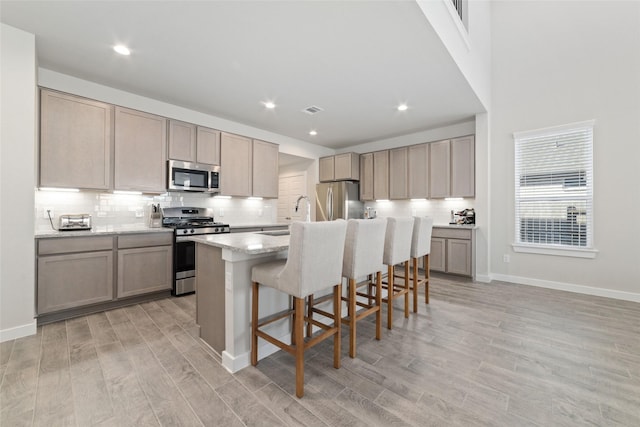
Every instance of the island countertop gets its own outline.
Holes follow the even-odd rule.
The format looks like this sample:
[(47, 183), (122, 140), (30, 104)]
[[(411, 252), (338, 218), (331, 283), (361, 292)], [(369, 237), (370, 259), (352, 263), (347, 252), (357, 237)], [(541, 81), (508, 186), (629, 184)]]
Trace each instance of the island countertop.
[(197, 236), (190, 237), (189, 240), (199, 243), (249, 255), (263, 254), (283, 251), (289, 249), (289, 235), (272, 236), (253, 232), (245, 233), (218, 234)]

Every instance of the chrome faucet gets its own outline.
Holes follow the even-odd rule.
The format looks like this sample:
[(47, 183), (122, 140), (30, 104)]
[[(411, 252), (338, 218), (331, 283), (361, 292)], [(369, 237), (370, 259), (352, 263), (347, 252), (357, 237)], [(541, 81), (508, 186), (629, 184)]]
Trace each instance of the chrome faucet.
[(295, 212), (298, 212), (299, 206), (301, 200), (304, 199), (306, 200), (307, 204), (306, 222), (311, 222), (310, 213), (311, 213), (311, 209), (310, 207), (311, 205), (309, 197), (304, 195), (300, 195), (297, 200), (296, 203), (295, 208)]

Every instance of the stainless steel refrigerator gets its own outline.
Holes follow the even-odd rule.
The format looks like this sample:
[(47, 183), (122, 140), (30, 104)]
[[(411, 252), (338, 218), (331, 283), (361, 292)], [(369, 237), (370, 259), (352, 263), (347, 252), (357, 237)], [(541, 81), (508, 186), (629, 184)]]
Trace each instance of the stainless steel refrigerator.
[(329, 221), (341, 218), (344, 219), (358, 219), (364, 217), (364, 203), (359, 200), (359, 185), (357, 182), (345, 181), (322, 183), (316, 185), (316, 221)]

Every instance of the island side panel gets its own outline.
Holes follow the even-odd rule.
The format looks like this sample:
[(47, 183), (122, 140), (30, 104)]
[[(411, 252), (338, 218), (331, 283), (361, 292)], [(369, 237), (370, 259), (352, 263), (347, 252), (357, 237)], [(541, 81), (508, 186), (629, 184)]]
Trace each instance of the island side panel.
[(200, 337), (220, 355), (225, 349), (225, 263), (222, 257), (222, 249), (215, 247), (198, 243), (196, 247), (196, 321), (200, 328)]

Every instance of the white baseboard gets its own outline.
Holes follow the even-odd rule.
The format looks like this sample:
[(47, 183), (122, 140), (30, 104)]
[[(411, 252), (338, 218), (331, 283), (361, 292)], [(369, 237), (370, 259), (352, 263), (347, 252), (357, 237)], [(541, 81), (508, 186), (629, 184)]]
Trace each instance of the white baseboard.
[(491, 275), (476, 275), (475, 280), (475, 281), (485, 283), (490, 283), (492, 279)]
[(28, 336), (36, 334), (37, 330), (37, 321), (34, 319), (31, 323), (24, 325), (7, 329), (0, 330), (0, 342), (3, 342)]
[[(634, 293), (594, 287), (567, 283), (543, 280), (517, 276), (498, 274), (491, 274), (490, 279), (519, 284), (559, 290), (577, 293), (604, 297), (635, 302), (640, 302), (640, 293)], [(481, 281), (477, 277), (476, 280)]]
[[(250, 366), (250, 351), (236, 356), (234, 356), (224, 350), (222, 353), (222, 365), (231, 373), (235, 373), (244, 368)], [(263, 345), (259, 345), (258, 352), (258, 359), (261, 360), (280, 350), (280, 348), (268, 342), (263, 342)], [(289, 333), (277, 339), (289, 345), (291, 339), (291, 334)]]

